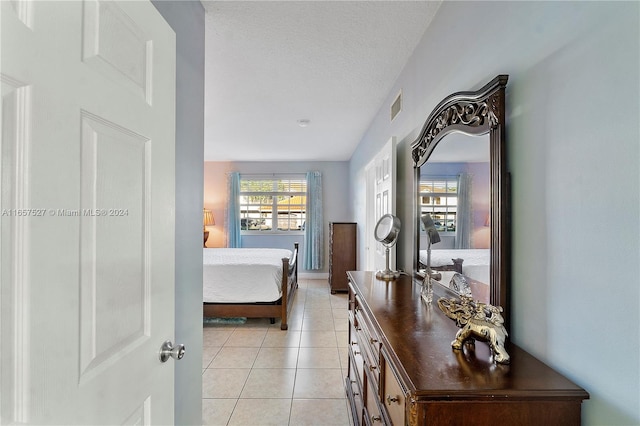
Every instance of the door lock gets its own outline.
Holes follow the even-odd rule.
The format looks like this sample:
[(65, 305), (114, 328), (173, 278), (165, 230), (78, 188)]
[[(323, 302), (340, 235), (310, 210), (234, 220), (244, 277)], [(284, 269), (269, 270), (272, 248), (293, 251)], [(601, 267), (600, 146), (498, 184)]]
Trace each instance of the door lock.
[(177, 360), (179, 360), (183, 358), (185, 351), (185, 346), (182, 344), (176, 344), (175, 347), (169, 339), (162, 344), (160, 352), (160, 358), (161, 362), (165, 362), (171, 357)]

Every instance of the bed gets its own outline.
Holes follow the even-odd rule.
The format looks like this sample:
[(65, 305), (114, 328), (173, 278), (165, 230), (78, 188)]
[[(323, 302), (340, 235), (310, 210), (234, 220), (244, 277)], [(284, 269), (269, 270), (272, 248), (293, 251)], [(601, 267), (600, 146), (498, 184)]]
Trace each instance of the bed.
[(298, 275), (297, 259), (298, 255), (298, 243), (294, 243), (294, 251), (282, 249), (246, 248), (203, 248), (203, 316), (223, 318), (237, 317), (258, 318), (270, 318), (273, 324), (276, 318), (281, 318), (281, 330), (287, 330), (288, 326), (287, 320), (298, 285), (297, 281)]
[[(431, 249), (431, 266), (433, 270), (440, 271), (455, 271), (479, 282), (489, 284), (490, 282), (490, 249)], [(426, 267), (427, 259), (427, 250), (420, 250), (420, 262), (422, 268)]]

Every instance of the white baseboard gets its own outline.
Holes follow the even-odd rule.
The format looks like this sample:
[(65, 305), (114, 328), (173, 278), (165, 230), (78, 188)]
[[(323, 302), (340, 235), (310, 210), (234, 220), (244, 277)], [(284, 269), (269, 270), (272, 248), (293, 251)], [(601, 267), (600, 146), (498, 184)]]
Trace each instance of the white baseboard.
[(326, 273), (322, 273), (304, 272), (299, 272), (297, 276), (301, 279), (324, 279), (328, 280), (330, 274)]

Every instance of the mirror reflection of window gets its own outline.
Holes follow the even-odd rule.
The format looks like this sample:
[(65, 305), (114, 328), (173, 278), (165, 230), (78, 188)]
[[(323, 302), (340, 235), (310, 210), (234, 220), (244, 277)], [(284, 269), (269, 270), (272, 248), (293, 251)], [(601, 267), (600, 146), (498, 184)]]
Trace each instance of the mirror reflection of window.
[(458, 176), (436, 177), (425, 177), (420, 180), (420, 195), (421, 203), (420, 208), (421, 216), (427, 213), (429, 213), (433, 219), (438, 232), (456, 232), (456, 220), (458, 204)]

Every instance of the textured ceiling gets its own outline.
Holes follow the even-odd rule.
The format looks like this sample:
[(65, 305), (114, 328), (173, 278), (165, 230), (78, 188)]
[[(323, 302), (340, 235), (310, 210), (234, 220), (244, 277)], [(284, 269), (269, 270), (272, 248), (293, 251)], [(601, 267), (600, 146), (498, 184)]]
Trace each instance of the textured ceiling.
[[(205, 161), (263, 161), (348, 160), (379, 109), (441, 3), (430, 1), (203, 1), (206, 9)], [(310, 121), (306, 127), (300, 127), (297, 122), (302, 119)]]

